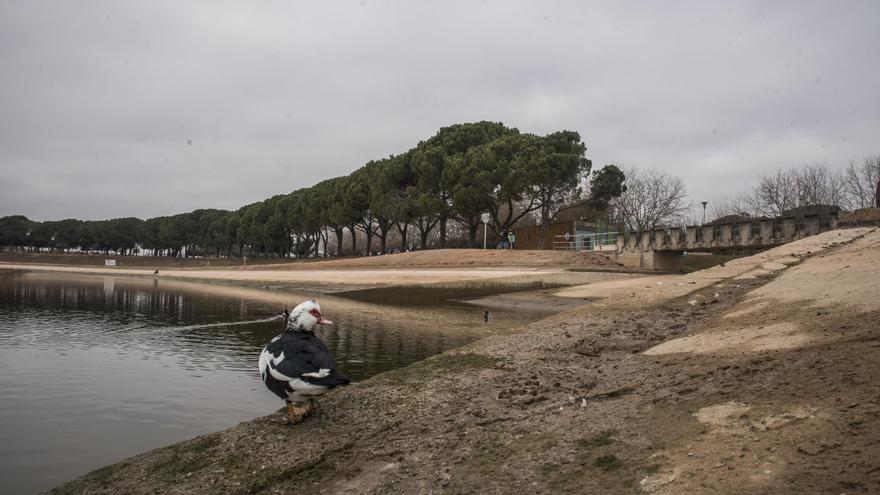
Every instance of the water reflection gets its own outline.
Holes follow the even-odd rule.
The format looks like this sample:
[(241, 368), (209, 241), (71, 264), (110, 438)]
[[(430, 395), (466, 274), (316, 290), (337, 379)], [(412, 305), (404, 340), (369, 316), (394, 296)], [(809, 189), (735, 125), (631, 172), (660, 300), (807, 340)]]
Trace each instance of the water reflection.
[[(0, 275), (0, 479), (4, 480), (4, 493), (28, 493), (47, 488), (92, 469), (143, 451), (228, 426), (277, 409), (281, 403), (261, 386), (255, 364), (260, 348), (281, 329), (280, 311), (314, 295), (296, 294), (162, 280), (23, 273)], [(482, 308), (448, 304), (419, 307), (369, 304), (321, 295), (322, 309), (336, 324), (319, 330), (343, 372), (356, 381), (477, 339), (486, 329), (482, 322)], [(505, 311), (491, 323), (497, 327), (521, 324), (540, 316)]]

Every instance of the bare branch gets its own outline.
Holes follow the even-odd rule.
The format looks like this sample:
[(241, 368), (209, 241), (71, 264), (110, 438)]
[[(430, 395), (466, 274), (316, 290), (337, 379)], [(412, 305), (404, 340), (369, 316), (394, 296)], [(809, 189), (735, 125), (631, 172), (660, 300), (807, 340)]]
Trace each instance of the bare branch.
[(624, 224), (627, 229), (633, 231), (649, 230), (661, 226), (674, 226), (682, 222), (689, 206), (685, 201), (686, 191), (684, 183), (680, 177), (669, 175), (657, 169), (644, 170), (633, 167), (625, 170), (626, 180), (626, 189), (621, 196), (611, 201), (610, 215), (614, 220)]

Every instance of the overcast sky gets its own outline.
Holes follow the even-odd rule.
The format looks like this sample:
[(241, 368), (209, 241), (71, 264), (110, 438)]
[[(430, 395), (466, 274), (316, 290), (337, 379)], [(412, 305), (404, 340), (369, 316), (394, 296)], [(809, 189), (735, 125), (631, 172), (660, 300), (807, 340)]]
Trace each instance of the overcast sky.
[(680, 2), (373, 2), (230, 2), (0, 1), (0, 215), (23, 214), (33, 219), (151, 217), (207, 208), (232, 209), (352, 171), (369, 160), (403, 152), (444, 125), (479, 120), (499, 121), (533, 134), (570, 128), (581, 133), (595, 168), (611, 162), (657, 168), (684, 177), (694, 202), (736, 193), (762, 172), (816, 161), (836, 167), (880, 151), (880, 55), (880, 2)]

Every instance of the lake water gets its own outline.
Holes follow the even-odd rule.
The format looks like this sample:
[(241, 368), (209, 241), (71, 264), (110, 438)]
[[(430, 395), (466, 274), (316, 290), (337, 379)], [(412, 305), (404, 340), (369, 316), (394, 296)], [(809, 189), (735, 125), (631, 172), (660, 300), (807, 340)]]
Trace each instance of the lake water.
[[(278, 409), (284, 404), (260, 383), (255, 361), (263, 345), (281, 330), (281, 310), (316, 296), (325, 315), (337, 324), (318, 329), (343, 372), (356, 381), (475, 340), (488, 330), (482, 319), (483, 309), (457, 303), (406, 306), (362, 303), (341, 298), (150, 279), (0, 272), (0, 493), (32, 493), (53, 487), (88, 471), (144, 451), (231, 426)], [(532, 321), (543, 315), (504, 310), (489, 323), (494, 327), (508, 327)]]

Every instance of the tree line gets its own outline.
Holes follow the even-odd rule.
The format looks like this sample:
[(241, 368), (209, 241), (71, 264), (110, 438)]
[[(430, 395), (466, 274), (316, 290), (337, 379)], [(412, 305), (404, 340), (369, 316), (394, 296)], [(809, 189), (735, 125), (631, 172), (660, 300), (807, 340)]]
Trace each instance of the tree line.
[(541, 243), (560, 209), (578, 199), (593, 209), (602, 210), (625, 190), (625, 174), (613, 164), (593, 172), (591, 161), (585, 157), (586, 147), (577, 132), (563, 130), (542, 136), (523, 132), (500, 123), (484, 121), (447, 126), (402, 154), (370, 161), (347, 176), (334, 178), (231, 211), (204, 208), (187, 213), (144, 220), (132, 217), (98, 221), (66, 220), (38, 222), (22, 216), (0, 217), (0, 245), (19, 250), (99, 251), (133, 255), (138, 248), (160, 256), (198, 255), (217, 256), (306, 257), (311, 256), (390, 252), (389, 238), (394, 238), (395, 250), (477, 246), (477, 234), (485, 214), (493, 239), (499, 239), (527, 216), (539, 221)]

